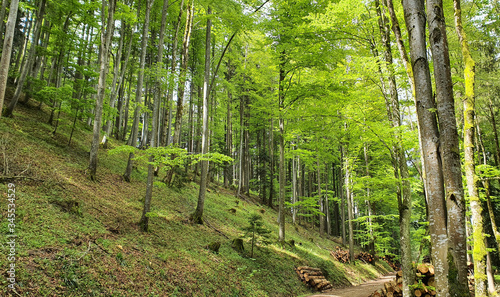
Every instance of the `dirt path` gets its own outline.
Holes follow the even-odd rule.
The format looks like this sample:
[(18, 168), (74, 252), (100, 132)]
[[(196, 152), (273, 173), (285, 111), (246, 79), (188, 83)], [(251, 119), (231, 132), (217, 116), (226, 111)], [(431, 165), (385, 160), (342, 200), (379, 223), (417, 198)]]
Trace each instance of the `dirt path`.
[(391, 280), (395, 278), (394, 274), (384, 276), (378, 279), (367, 282), (357, 286), (349, 287), (341, 289), (335, 289), (326, 293), (312, 295), (307, 297), (367, 297), (375, 291), (382, 288), (384, 283)]

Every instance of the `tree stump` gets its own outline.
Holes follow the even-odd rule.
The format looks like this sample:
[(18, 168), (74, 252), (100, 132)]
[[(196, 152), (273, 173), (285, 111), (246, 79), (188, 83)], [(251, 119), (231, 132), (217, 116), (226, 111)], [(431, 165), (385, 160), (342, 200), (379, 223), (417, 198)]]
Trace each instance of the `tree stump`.
[(243, 239), (239, 238), (235, 238), (237, 239), (233, 239), (232, 244), (232, 248), (239, 253), (240, 253), (244, 252)]

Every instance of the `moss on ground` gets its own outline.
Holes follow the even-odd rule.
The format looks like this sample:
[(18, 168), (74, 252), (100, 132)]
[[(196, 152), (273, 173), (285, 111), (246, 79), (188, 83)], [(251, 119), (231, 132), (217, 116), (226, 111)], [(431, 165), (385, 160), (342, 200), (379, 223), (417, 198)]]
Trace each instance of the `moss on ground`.
[[(193, 181), (180, 189), (170, 189), (160, 182), (165, 172), (160, 171), (153, 194), (149, 233), (141, 233), (137, 225), (141, 215), (147, 170), (145, 164), (138, 164), (130, 183), (123, 181), (121, 176), (127, 163), (125, 156), (116, 155), (110, 156), (102, 148), (99, 153), (98, 182), (91, 182), (86, 171), (91, 133), (84, 125), (73, 135), (72, 144), (68, 145), (70, 127), (62, 125), (54, 136), (51, 125), (47, 125), (48, 111), (20, 105), (13, 118), (0, 118), (0, 152), (3, 183), (0, 183), (0, 212), (2, 216), (0, 231), (3, 235), (8, 235), (7, 208), (8, 181), (14, 183), (16, 188), (16, 225), (17, 243), (16, 278), (20, 296), (303, 296), (311, 291), (299, 281), (293, 266), (309, 265), (322, 268), (330, 281), (336, 286), (344, 286), (377, 277), (391, 269), (381, 263), (376, 266), (359, 263), (344, 265), (334, 261), (328, 253), (338, 245), (330, 239), (318, 237), (317, 232), (287, 223), (287, 240), (293, 239), (296, 246), (260, 245), (252, 259), (245, 253), (238, 253), (231, 246), (232, 239), (240, 237), (251, 213), (261, 213), (268, 228), (273, 231), (272, 241), (277, 242), (276, 210), (254, 203), (255, 196), (244, 200), (235, 198), (233, 193), (213, 183), (209, 187), (213, 190), (206, 195), (205, 225), (191, 224), (188, 219), (196, 205), (198, 186)], [(218, 255), (205, 248), (209, 244), (217, 241), (221, 243)], [(0, 278), (0, 295), (5, 296), (7, 285), (6, 278)], [(1, 256), (0, 267), (8, 267), (7, 257)], [(122, 144), (112, 139), (108, 149)], [(8, 246), (2, 245), (2, 255), (7, 255)], [(15, 176), (22, 176), (27, 178), (6, 179)], [(249, 250), (249, 243), (245, 241), (245, 248)]]

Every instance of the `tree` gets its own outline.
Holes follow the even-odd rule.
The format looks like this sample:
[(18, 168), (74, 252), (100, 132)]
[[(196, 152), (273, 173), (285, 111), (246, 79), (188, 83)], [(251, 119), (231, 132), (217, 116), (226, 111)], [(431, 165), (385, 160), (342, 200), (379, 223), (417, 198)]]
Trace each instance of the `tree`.
[(97, 157), (99, 142), (102, 118), (103, 103), (104, 99), (106, 83), (106, 79), (108, 68), (108, 64), (109, 50), (114, 30), (114, 14), (116, 6), (116, 0), (109, 0), (109, 7), (106, 3), (106, 1), (102, 1), (101, 19), (102, 25), (101, 34), (100, 57), (99, 80), (98, 84), (93, 130), (93, 136), (90, 151), (89, 171), (91, 180), (96, 180), (97, 162)]
[[(19, 0), (11, 0), (10, 10), (6, 26), (5, 36), (3, 45), (2, 54), (0, 62), (0, 118), (2, 113), (7, 83), (11, 57), (12, 51), (12, 47), (17, 16), (17, 13), (19, 5)], [(3, 18), (0, 22), (4, 23), (3, 22)]]
[[(152, 164), (154, 156), (153, 158), (152, 154), (149, 158), (148, 170), (147, 185), (143, 211), (139, 224), (142, 231), (148, 231), (149, 216), (148, 215), (150, 211), (152, 194), (154, 177), (154, 164)], [(155, 82), (152, 122), (152, 135), (150, 139), (150, 147), (153, 148), (157, 147), (158, 141), (158, 125), (159, 123), (158, 118), (160, 103), (160, 97), (161, 89), (160, 78), (157, 78)], [(163, 0), (162, 17), (157, 56), (157, 67), (161, 67), (163, 58), (164, 38), (165, 32), (167, 11), (168, 7), (168, 0)]]
[(254, 247), (258, 240), (261, 240), (261, 242), (267, 242), (267, 240), (271, 231), (266, 228), (263, 221), (262, 216), (256, 214), (252, 214), (248, 219), (249, 226), (242, 228), (242, 231), (245, 231), (244, 237), (249, 237), (251, 240), (251, 250), (250, 257), (253, 257), (254, 253)]
[(449, 274), (447, 229), (446, 222), (446, 207), (444, 199), (444, 183), (439, 148), (439, 133), (436, 116), (436, 105), (433, 98), (429, 64), (426, 49), (425, 10), (423, 1), (403, 0), (403, 6), (407, 30), (409, 35), (410, 55), (415, 86), (415, 98), (419, 129), (421, 136), (421, 147), (424, 157), (424, 167), (426, 174), (426, 197), (429, 211), (428, 216), (432, 247), (432, 258), (435, 267), (436, 291), (438, 296), (449, 296), (448, 273)]
[[(137, 80), (136, 95), (136, 101), (137, 105), (134, 111), (134, 118), (132, 126), (132, 130), (128, 142), (128, 144), (135, 147), (137, 145), (137, 141), (140, 117), (141, 113), (141, 108), (143, 92), (144, 74), (145, 69), (147, 48), (148, 40), (148, 36), (150, 20), (150, 14), (151, 10), (154, 0), (146, 0), (146, 6), (145, 17), (143, 26), (142, 30), (141, 49), (140, 59), (139, 64), (139, 71)], [(130, 153), (125, 173), (124, 174), (124, 178), (126, 181), (130, 181), (130, 176), (132, 171), (134, 154)]]
[(465, 87), (464, 112), (464, 138), (465, 168), (467, 187), (469, 196), (472, 220), (473, 238), (474, 245), (473, 254), (474, 262), (475, 296), (488, 296), (485, 278), (486, 270), (486, 262), (487, 250), (485, 246), (485, 239), (483, 225), (482, 210), (477, 183), (478, 179), (476, 174), (474, 152), (475, 154), (475, 131), (476, 127), (475, 114), (475, 62), (472, 57), (470, 51), (466, 33), (463, 26), (460, 0), (454, 0), (454, 4), (456, 31), (460, 41), (464, 65), (465, 65), (464, 76)]
[(16, 90), (12, 99), (8, 107), (5, 111), (5, 116), (11, 117), (14, 109), (21, 95), (26, 79), (28, 72), (31, 71), (36, 57), (36, 50), (38, 45), (44, 17), (45, 13), (46, 0), (42, 0), (39, 4), (37, 14), (36, 21), (34, 25), (35, 27), (33, 38), (27, 59), (25, 59), (25, 63), (22, 65), (22, 69), (21, 74), (17, 81), (17, 85)]
[[(209, 136), (208, 121), (208, 101), (209, 91), (210, 69), (211, 27), (212, 25), (210, 17), (211, 10), (210, 5), (207, 10), (208, 19), (207, 20), (205, 45), (206, 43), (205, 52), (205, 65), (203, 85), (203, 97), (202, 136), (201, 153), (202, 155), (207, 154), (209, 150), (208, 147), (209, 145), (208, 140)], [(193, 221), (198, 224), (203, 224), (203, 216), (205, 196), (207, 187), (208, 177), (208, 169), (209, 164), (208, 160), (201, 160), (201, 169), (200, 186), (196, 210), (192, 216)], [(253, 254), (253, 247), (252, 252)]]

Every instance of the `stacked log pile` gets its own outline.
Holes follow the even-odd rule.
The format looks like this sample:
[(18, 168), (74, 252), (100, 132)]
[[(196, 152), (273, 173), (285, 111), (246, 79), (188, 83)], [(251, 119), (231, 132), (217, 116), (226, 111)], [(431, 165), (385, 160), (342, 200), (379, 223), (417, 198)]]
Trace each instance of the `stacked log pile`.
[(399, 261), (395, 260), (393, 255), (386, 255), (381, 259), (388, 263), (389, 266), (394, 270), (398, 270), (400, 269), (400, 265)]
[(372, 264), (374, 261), (374, 257), (370, 253), (364, 252), (360, 252), (359, 254), (355, 255), (355, 259), (364, 261), (366, 263)]
[(393, 280), (385, 283), (383, 288), (376, 291), (371, 294), (370, 297), (398, 297), (403, 296), (402, 293), (402, 271), (398, 271), (396, 275), (396, 279)]
[(345, 250), (342, 250), (338, 245), (335, 251), (331, 251), (330, 254), (331, 254), (333, 258), (342, 263), (348, 263), (349, 261), (349, 251)]
[(314, 268), (306, 266), (296, 267), (295, 270), (302, 281), (311, 287), (318, 291), (323, 291), (328, 290), (333, 288), (330, 282), (324, 277), (323, 273), (320, 268)]
[(426, 263), (418, 264), (416, 274), (416, 280), (415, 284), (418, 284), (418, 287), (414, 291), (414, 296), (419, 297), (430, 297), (436, 295), (435, 287), (434, 266), (430, 264)]
[[(429, 297), (436, 296), (435, 285), (434, 271), (434, 267), (430, 264), (424, 263), (426, 264), (418, 264), (416, 271), (416, 276), (415, 287), (416, 287), (413, 291), (413, 296), (418, 297)], [(402, 296), (402, 282), (403, 284), (402, 276), (403, 274), (401, 270), (396, 273), (396, 279), (389, 282), (384, 283), (384, 288), (378, 290), (371, 294), (370, 297), (398, 297)]]

